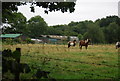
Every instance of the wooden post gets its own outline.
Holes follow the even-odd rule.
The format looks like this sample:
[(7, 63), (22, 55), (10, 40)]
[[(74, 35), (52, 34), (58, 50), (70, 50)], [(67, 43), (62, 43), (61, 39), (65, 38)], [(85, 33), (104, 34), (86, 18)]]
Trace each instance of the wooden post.
[(19, 64), (20, 62), (21, 52), (21, 48), (16, 48), (16, 51), (18, 56), (16, 60)]
[(19, 69), (20, 63), (21, 52), (21, 48), (16, 48), (16, 52), (17, 56), (15, 59), (16, 59), (17, 65), (16, 64), (17, 68), (16, 66), (17, 71), (15, 73), (15, 81), (20, 81), (20, 77), (19, 79), (20, 73), (20, 67)]

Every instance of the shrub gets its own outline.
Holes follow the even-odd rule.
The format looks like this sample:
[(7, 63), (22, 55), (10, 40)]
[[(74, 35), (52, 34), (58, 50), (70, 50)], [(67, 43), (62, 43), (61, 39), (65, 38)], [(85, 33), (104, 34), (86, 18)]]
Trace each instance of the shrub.
[(36, 42), (33, 41), (29, 38), (28, 37), (25, 41), (26, 43), (30, 43), (34, 44)]

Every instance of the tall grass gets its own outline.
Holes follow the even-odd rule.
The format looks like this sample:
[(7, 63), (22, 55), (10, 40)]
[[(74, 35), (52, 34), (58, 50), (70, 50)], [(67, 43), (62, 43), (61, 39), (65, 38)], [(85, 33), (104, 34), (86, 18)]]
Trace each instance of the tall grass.
[[(113, 45), (90, 45), (87, 50), (83, 47), (83, 48), (81, 51), (78, 46), (78, 45), (75, 47), (70, 47), (68, 50), (67, 45), (60, 45), (42, 44), (19, 44), (15, 45), (3, 45), (2, 50), (6, 49), (10, 49), (14, 51), (15, 49), (19, 47), (22, 49), (21, 54), (22, 52), (21, 63), (26, 63), (30, 65), (33, 69), (31, 73), (27, 75), (23, 74), (21, 74), (21, 78), (28, 78), (32, 77), (32, 74), (34, 74), (36, 70), (34, 69), (36, 68), (40, 68), (46, 71), (50, 71), (51, 72), (49, 75), (57, 79), (109, 79), (118, 78), (118, 50), (114, 48), (116, 47)], [(43, 64), (41, 63), (46, 60), (47, 61)], [(23, 76), (25, 75), (26, 77)]]

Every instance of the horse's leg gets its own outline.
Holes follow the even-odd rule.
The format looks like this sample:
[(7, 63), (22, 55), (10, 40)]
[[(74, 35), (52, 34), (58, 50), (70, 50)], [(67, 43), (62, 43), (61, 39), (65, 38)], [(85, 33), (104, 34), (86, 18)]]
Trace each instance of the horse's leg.
[(70, 46), (70, 44), (68, 44), (68, 49)]
[(81, 42), (79, 42), (79, 47), (81, 50)]
[(85, 48), (86, 46), (86, 50), (88, 46), (86, 44)]
[(80, 49), (80, 44), (79, 47)]
[(117, 45), (116, 48), (117, 50)]
[(81, 44), (80, 49), (82, 49), (82, 45)]

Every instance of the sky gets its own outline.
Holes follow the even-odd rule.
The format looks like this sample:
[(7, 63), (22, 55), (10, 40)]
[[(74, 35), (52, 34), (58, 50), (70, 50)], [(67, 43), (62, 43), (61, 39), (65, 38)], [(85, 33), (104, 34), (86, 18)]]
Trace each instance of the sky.
[(24, 13), (23, 14), (27, 19), (28, 20), (32, 17), (39, 15), (43, 18), (48, 25), (49, 26), (55, 25), (68, 24), (72, 21), (77, 22), (81, 21), (90, 20), (94, 21), (101, 18), (105, 18), (107, 16), (117, 15), (118, 17), (118, 3), (120, 0), (77, 0), (76, 3), (75, 7), (75, 11), (73, 13), (67, 12), (63, 13), (61, 12), (62, 11), (50, 12), (47, 14), (44, 13), (44, 9), (40, 7), (35, 7), (35, 13), (31, 12), (29, 7), (30, 7), (29, 3), (28, 5), (20, 6), (18, 8), (18, 12)]

